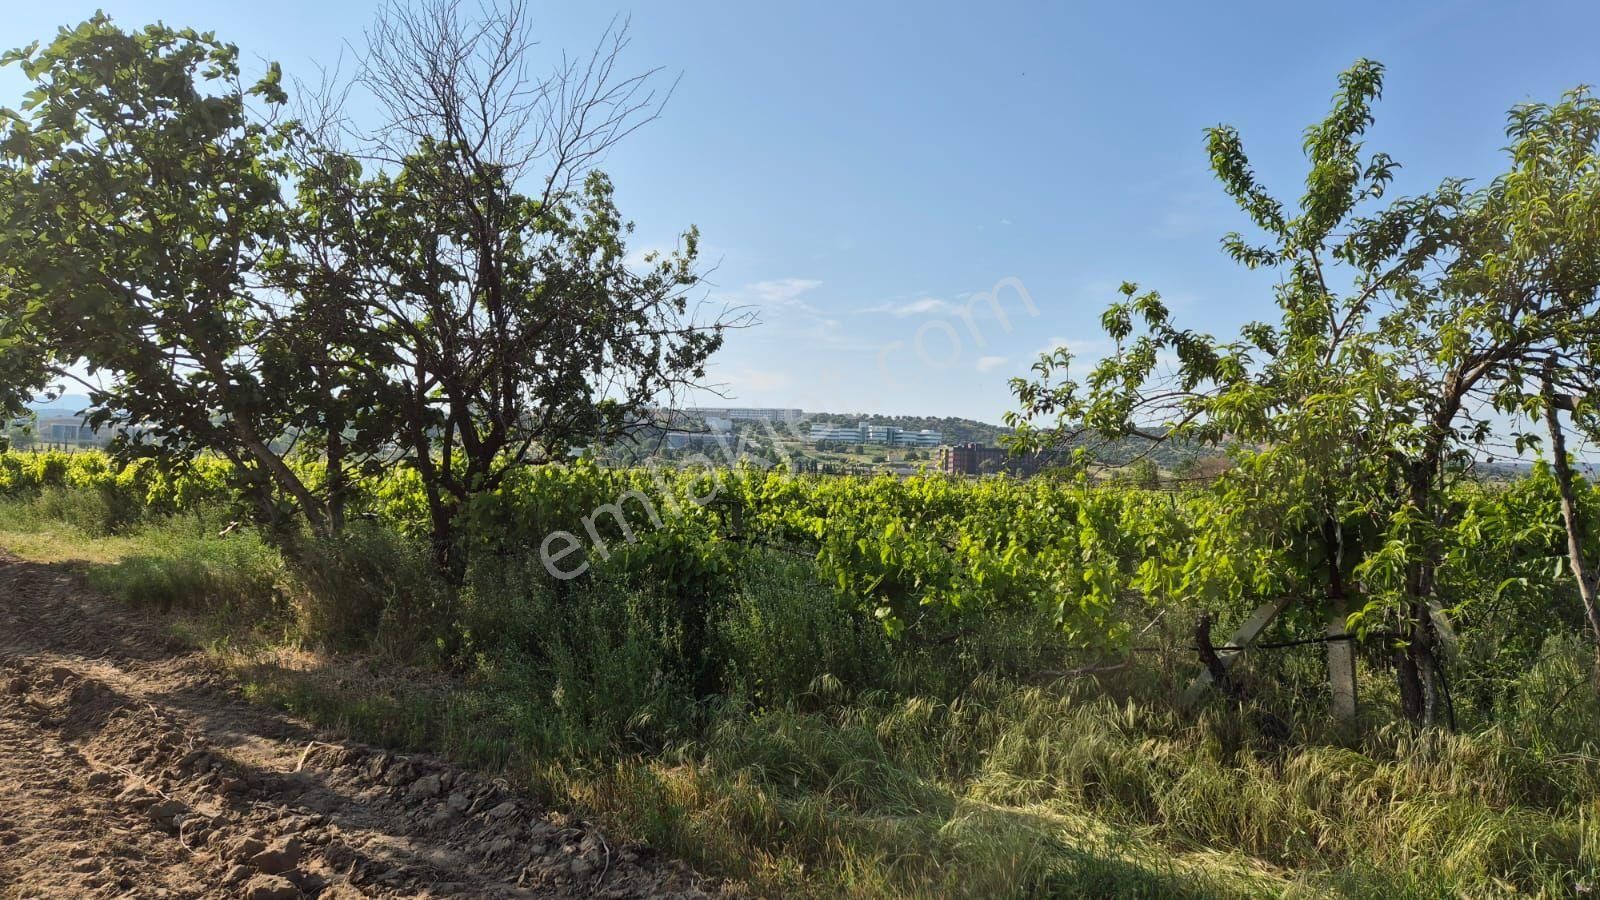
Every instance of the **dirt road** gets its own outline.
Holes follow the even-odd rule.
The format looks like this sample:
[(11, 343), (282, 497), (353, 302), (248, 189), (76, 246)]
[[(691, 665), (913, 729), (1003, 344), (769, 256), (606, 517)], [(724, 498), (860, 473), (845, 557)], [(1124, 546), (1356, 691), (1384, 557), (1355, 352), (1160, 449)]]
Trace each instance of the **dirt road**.
[(716, 891), (683, 867), (642, 850), (610, 843), (593, 827), (538, 808), (484, 778), (424, 756), (399, 756), (354, 743), (333, 741), (298, 720), (244, 701), (233, 683), (204, 656), (167, 637), (158, 622), (91, 593), (66, 570), (0, 555), (0, 897), (243, 897), (259, 900), (305, 897), (700, 897)]

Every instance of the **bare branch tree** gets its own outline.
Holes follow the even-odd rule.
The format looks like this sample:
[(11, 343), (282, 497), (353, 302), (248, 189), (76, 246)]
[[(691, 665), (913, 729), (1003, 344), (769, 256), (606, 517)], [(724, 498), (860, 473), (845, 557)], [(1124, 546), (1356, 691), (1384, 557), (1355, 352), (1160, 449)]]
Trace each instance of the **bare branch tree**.
[[(626, 21), (612, 23), (586, 57), (562, 56), (546, 73), (536, 76), (531, 19), (523, 0), (468, 5), (460, 0), (421, 0), (387, 5), (369, 30), (352, 85), (342, 87), (326, 74), (306, 102), (300, 158), (301, 204), (286, 292), (322, 299), (317, 325), (337, 329), (350, 352), (329, 363), (366, 405), (342, 408), (341, 417), (362, 417), (397, 458), (420, 474), (432, 518), (436, 553), (446, 569), (461, 570), (454, 537), (456, 516), (474, 494), (497, 489), (518, 466), (562, 458), (569, 448), (637, 433), (660, 398), (703, 385), (706, 360), (721, 344), (725, 330), (750, 321), (735, 309), (704, 317), (691, 295), (703, 292), (696, 230), (689, 228), (674, 251), (630, 262), (625, 241), (632, 228), (613, 205), (611, 182), (597, 167), (609, 149), (658, 115), (671, 87), (656, 88), (660, 69), (622, 75), (619, 60), (628, 43)], [(341, 110), (352, 87), (376, 98), (384, 119), (374, 128), (359, 129)], [(358, 441), (349, 451), (373, 456), (382, 448)]]

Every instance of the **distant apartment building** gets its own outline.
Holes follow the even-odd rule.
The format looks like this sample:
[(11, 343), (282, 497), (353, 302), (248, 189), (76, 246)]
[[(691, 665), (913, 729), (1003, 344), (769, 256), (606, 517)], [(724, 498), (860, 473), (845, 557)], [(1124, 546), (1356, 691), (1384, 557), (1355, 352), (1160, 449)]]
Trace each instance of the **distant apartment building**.
[(850, 443), (910, 447), (939, 447), (942, 443), (942, 432), (926, 429), (911, 431), (892, 426), (870, 424), (861, 421), (854, 426), (814, 423), (806, 439), (813, 443), (826, 442)]
[(695, 433), (673, 432), (665, 435), (665, 448), (671, 450), (677, 450), (695, 448), (714, 448), (723, 452), (733, 452), (737, 447), (738, 437), (728, 432), (707, 432)]
[(799, 423), (804, 417), (804, 411), (800, 409), (784, 408), (696, 408), (683, 411), (701, 417), (715, 417), (733, 420), (762, 421), (785, 423)]
[(845, 425), (821, 424), (813, 423), (807, 438), (812, 443), (826, 441), (844, 443), (865, 443), (866, 437), (864, 430), (858, 425)]
[(1044, 465), (1045, 457), (1037, 452), (1014, 458), (1006, 449), (970, 442), (947, 448), (941, 452), (940, 471), (950, 475), (975, 475), (1004, 472), (1023, 476), (1036, 474)]
[(674, 413), (667, 430), (665, 447), (671, 450), (712, 447), (727, 451), (733, 450), (738, 445), (738, 438), (734, 431), (733, 419), (715, 416), (693, 416), (680, 411)]
[(86, 423), (84, 419), (74, 416), (62, 416), (37, 419), (32, 425), (32, 437), (35, 442), (50, 445), (85, 447), (103, 446), (108, 443), (111, 437), (111, 431), (98, 431)]

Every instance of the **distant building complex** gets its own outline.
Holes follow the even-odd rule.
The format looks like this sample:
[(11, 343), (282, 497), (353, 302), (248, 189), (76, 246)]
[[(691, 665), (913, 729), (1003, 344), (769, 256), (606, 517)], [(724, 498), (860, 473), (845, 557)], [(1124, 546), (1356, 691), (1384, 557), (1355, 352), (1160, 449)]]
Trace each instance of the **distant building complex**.
[(48, 415), (31, 419), (25, 418), (4, 422), (4, 430), (20, 434), (23, 444), (62, 448), (84, 448), (105, 447), (117, 431), (112, 428), (96, 429), (89, 425), (84, 417), (72, 415)]
[(943, 442), (942, 432), (926, 429), (912, 431), (886, 425), (876, 425), (860, 422), (854, 425), (813, 424), (806, 439), (813, 443), (828, 441), (834, 442), (909, 447), (939, 447)]
[(726, 453), (734, 451), (738, 444), (738, 437), (730, 433), (690, 433), (674, 432), (666, 435), (665, 446), (667, 450), (680, 450), (692, 448), (716, 448)]
[(800, 409), (782, 408), (696, 408), (682, 411), (702, 418), (715, 417), (733, 420), (762, 421), (788, 423), (799, 423), (804, 417), (804, 411)]
[(666, 445), (668, 449), (676, 450), (697, 447), (713, 446), (725, 451), (733, 451), (737, 446), (737, 437), (733, 432), (733, 421), (728, 418), (709, 415), (703, 419), (706, 431), (673, 431), (666, 434)]
[(941, 452), (940, 471), (950, 475), (976, 475), (1002, 472), (1024, 476), (1036, 474), (1044, 466), (1045, 458), (1042, 454), (1033, 453), (1017, 457), (1011, 456), (1006, 449), (969, 442), (964, 444), (947, 448)]

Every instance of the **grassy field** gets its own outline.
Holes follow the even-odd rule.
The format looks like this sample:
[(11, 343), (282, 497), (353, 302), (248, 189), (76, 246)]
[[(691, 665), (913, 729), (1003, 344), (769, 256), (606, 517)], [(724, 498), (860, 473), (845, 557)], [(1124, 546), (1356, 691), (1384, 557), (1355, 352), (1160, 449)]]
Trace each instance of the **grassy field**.
[(208, 513), (113, 523), (94, 493), (53, 489), (0, 503), (0, 547), (22, 556), (78, 567), (94, 587), (133, 605), (168, 612), (175, 626), (223, 660), (258, 698), (370, 741), (440, 751), (466, 764), (502, 773), (525, 790), (769, 895), (906, 897), (1579, 896), (1600, 890), (1600, 700), (1585, 688), (1591, 658), (1578, 639), (1553, 638), (1492, 721), (1418, 737), (1392, 719), (1389, 681), (1366, 672), (1362, 740), (1343, 739), (1322, 724), (1315, 652), (1282, 654), (1255, 667), (1253, 700), (1239, 706), (1217, 699), (1191, 715), (1171, 703), (1195, 666), (1162, 621), (1148, 635), (1169, 650), (1108, 659), (1084, 658), (1042, 619), (994, 620), (942, 647), (898, 644), (821, 584), (805, 559), (751, 549), (734, 576), (735, 588), (694, 639), (716, 647), (718, 695), (697, 701), (681, 622), (674, 623), (668, 598), (604, 581), (553, 587), (515, 559), (475, 570), (459, 592), (434, 582), (417, 550), (375, 528), (290, 563), (256, 534)]

